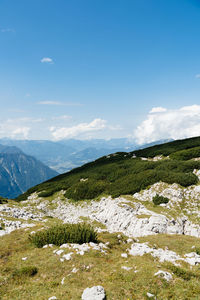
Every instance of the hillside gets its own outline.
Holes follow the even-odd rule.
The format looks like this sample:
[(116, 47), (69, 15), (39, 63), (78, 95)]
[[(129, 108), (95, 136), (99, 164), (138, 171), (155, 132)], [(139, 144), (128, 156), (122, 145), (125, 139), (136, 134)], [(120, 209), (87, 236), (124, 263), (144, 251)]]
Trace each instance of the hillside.
[[(115, 197), (124, 194), (132, 194), (139, 191), (156, 182), (161, 181), (168, 183), (176, 183), (186, 187), (187, 186), (197, 183), (198, 179), (193, 172), (194, 169), (200, 169), (200, 161), (193, 159), (200, 156), (200, 138), (192, 138), (190, 139), (176, 141), (154, 146), (144, 149), (131, 152), (121, 152), (106, 156), (84, 165), (69, 172), (56, 177), (27, 191), (26, 195), (21, 195), (18, 200), (24, 199), (33, 192), (43, 192), (42, 196), (48, 196), (53, 195), (53, 193), (62, 189), (66, 191), (66, 197), (74, 200), (91, 199), (102, 194), (108, 194)], [(185, 152), (184, 159), (182, 158)]]
[(13, 198), (24, 192), (29, 188), (35, 185), (56, 175), (58, 173), (44, 165), (44, 164), (32, 157), (25, 154), (19, 149), (16, 147), (12, 147), (0, 145), (0, 196), (6, 197)]
[(1, 225), (0, 230), (0, 298), (4, 300), (21, 299), (96, 300), (113, 300), (179, 299), (183, 300), (198, 299), (200, 292), (199, 280), (200, 276), (200, 208), (199, 204), (200, 194), (200, 163), (199, 159), (200, 137), (163, 144), (132, 152), (117, 153), (103, 157), (93, 162), (51, 179), (28, 190), (14, 201), (2, 199), (0, 206)]

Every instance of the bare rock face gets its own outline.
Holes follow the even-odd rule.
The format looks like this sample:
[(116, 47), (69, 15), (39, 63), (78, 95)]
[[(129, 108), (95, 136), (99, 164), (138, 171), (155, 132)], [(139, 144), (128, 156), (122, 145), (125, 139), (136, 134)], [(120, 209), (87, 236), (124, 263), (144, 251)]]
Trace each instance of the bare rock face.
[(82, 300), (105, 300), (106, 298), (106, 294), (104, 288), (101, 286), (94, 286), (91, 288), (86, 288), (83, 293), (82, 296)]

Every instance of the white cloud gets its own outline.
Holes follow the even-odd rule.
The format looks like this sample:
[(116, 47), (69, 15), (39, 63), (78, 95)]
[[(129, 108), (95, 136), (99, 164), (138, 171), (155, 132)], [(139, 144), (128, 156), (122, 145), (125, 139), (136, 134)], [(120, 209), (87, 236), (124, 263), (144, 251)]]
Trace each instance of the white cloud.
[(44, 118), (36, 118), (26, 117), (16, 118), (1, 119), (0, 122), (0, 138), (6, 137), (11, 138), (22, 139), (26, 139), (30, 138), (30, 130), (32, 135), (34, 130), (39, 134), (43, 128), (41, 125), (42, 122), (46, 122)]
[(53, 64), (53, 59), (48, 57), (44, 57), (40, 60), (42, 64), (43, 63)]
[(145, 120), (138, 126), (134, 132), (134, 136), (139, 144), (149, 143), (155, 141), (163, 139), (179, 139), (191, 137), (196, 136), (200, 136), (200, 105), (193, 105), (191, 106), (185, 106), (179, 109), (173, 110), (168, 110), (166, 109), (159, 112), (152, 109), (147, 116), (146, 120)]
[(168, 109), (161, 107), (153, 107), (150, 112), (151, 113), (157, 113), (164, 112)]
[(19, 139), (27, 139), (29, 135), (30, 129), (30, 127), (26, 126), (21, 126), (14, 123), (8, 122), (10, 121), (4, 121), (6, 122), (1, 122), (0, 129), (0, 137), (16, 138)]
[(68, 120), (72, 119), (72, 116), (66, 115), (62, 115), (60, 116), (52, 117), (52, 120)]
[(52, 127), (49, 129), (55, 140), (58, 140), (66, 138), (80, 137), (85, 135), (86, 134), (93, 132), (99, 131), (104, 129), (108, 126), (106, 125), (107, 121), (99, 118), (98, 119), (94, 119), (92, 122), (88, 123), (81, 123), (77, 125), (70, 127), (66, 127), (58, 128)]
[(29, 134), (30, 128), (28, 127), (21, 127), (17, 128), (11, 132), (11, 137), (14, 138), (22, 138), (27, 139)]

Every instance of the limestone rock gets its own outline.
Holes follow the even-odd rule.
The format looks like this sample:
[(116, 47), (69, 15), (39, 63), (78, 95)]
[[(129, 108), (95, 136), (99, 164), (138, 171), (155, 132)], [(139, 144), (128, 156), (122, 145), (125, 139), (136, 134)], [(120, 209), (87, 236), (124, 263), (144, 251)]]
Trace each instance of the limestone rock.
[(101, 286), (94, 286), (91, 288), (86, 288), (83, 293), (82, 296), (82, 300), (105, 300), (106, 298), (106, 294), (104, 288)]
[(170, 273), (165, 271), (160, 270), (153, 275), (156, 276), (157, 276), (166, 280), (167, 281), (173, 280), (171, 279), (173, 278), (172, 275)]

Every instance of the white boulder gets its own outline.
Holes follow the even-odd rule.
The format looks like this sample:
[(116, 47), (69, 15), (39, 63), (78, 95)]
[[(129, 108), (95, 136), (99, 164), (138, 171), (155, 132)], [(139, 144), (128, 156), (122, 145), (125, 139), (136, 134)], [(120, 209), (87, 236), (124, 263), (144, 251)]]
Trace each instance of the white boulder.
[(87, 288), (83, 291), (82, 298), (80, 299), (85, 300), (105, 300), (106, 298), (106, 294), (104, 288), (101, 286), (94, 286), (90, 288)]
[(167, 281), (169, 281), (173, 279), (172, 275), (168, 272), (160, 270), (153, 275), (156, 276), (157, 276), (166, 280)]

